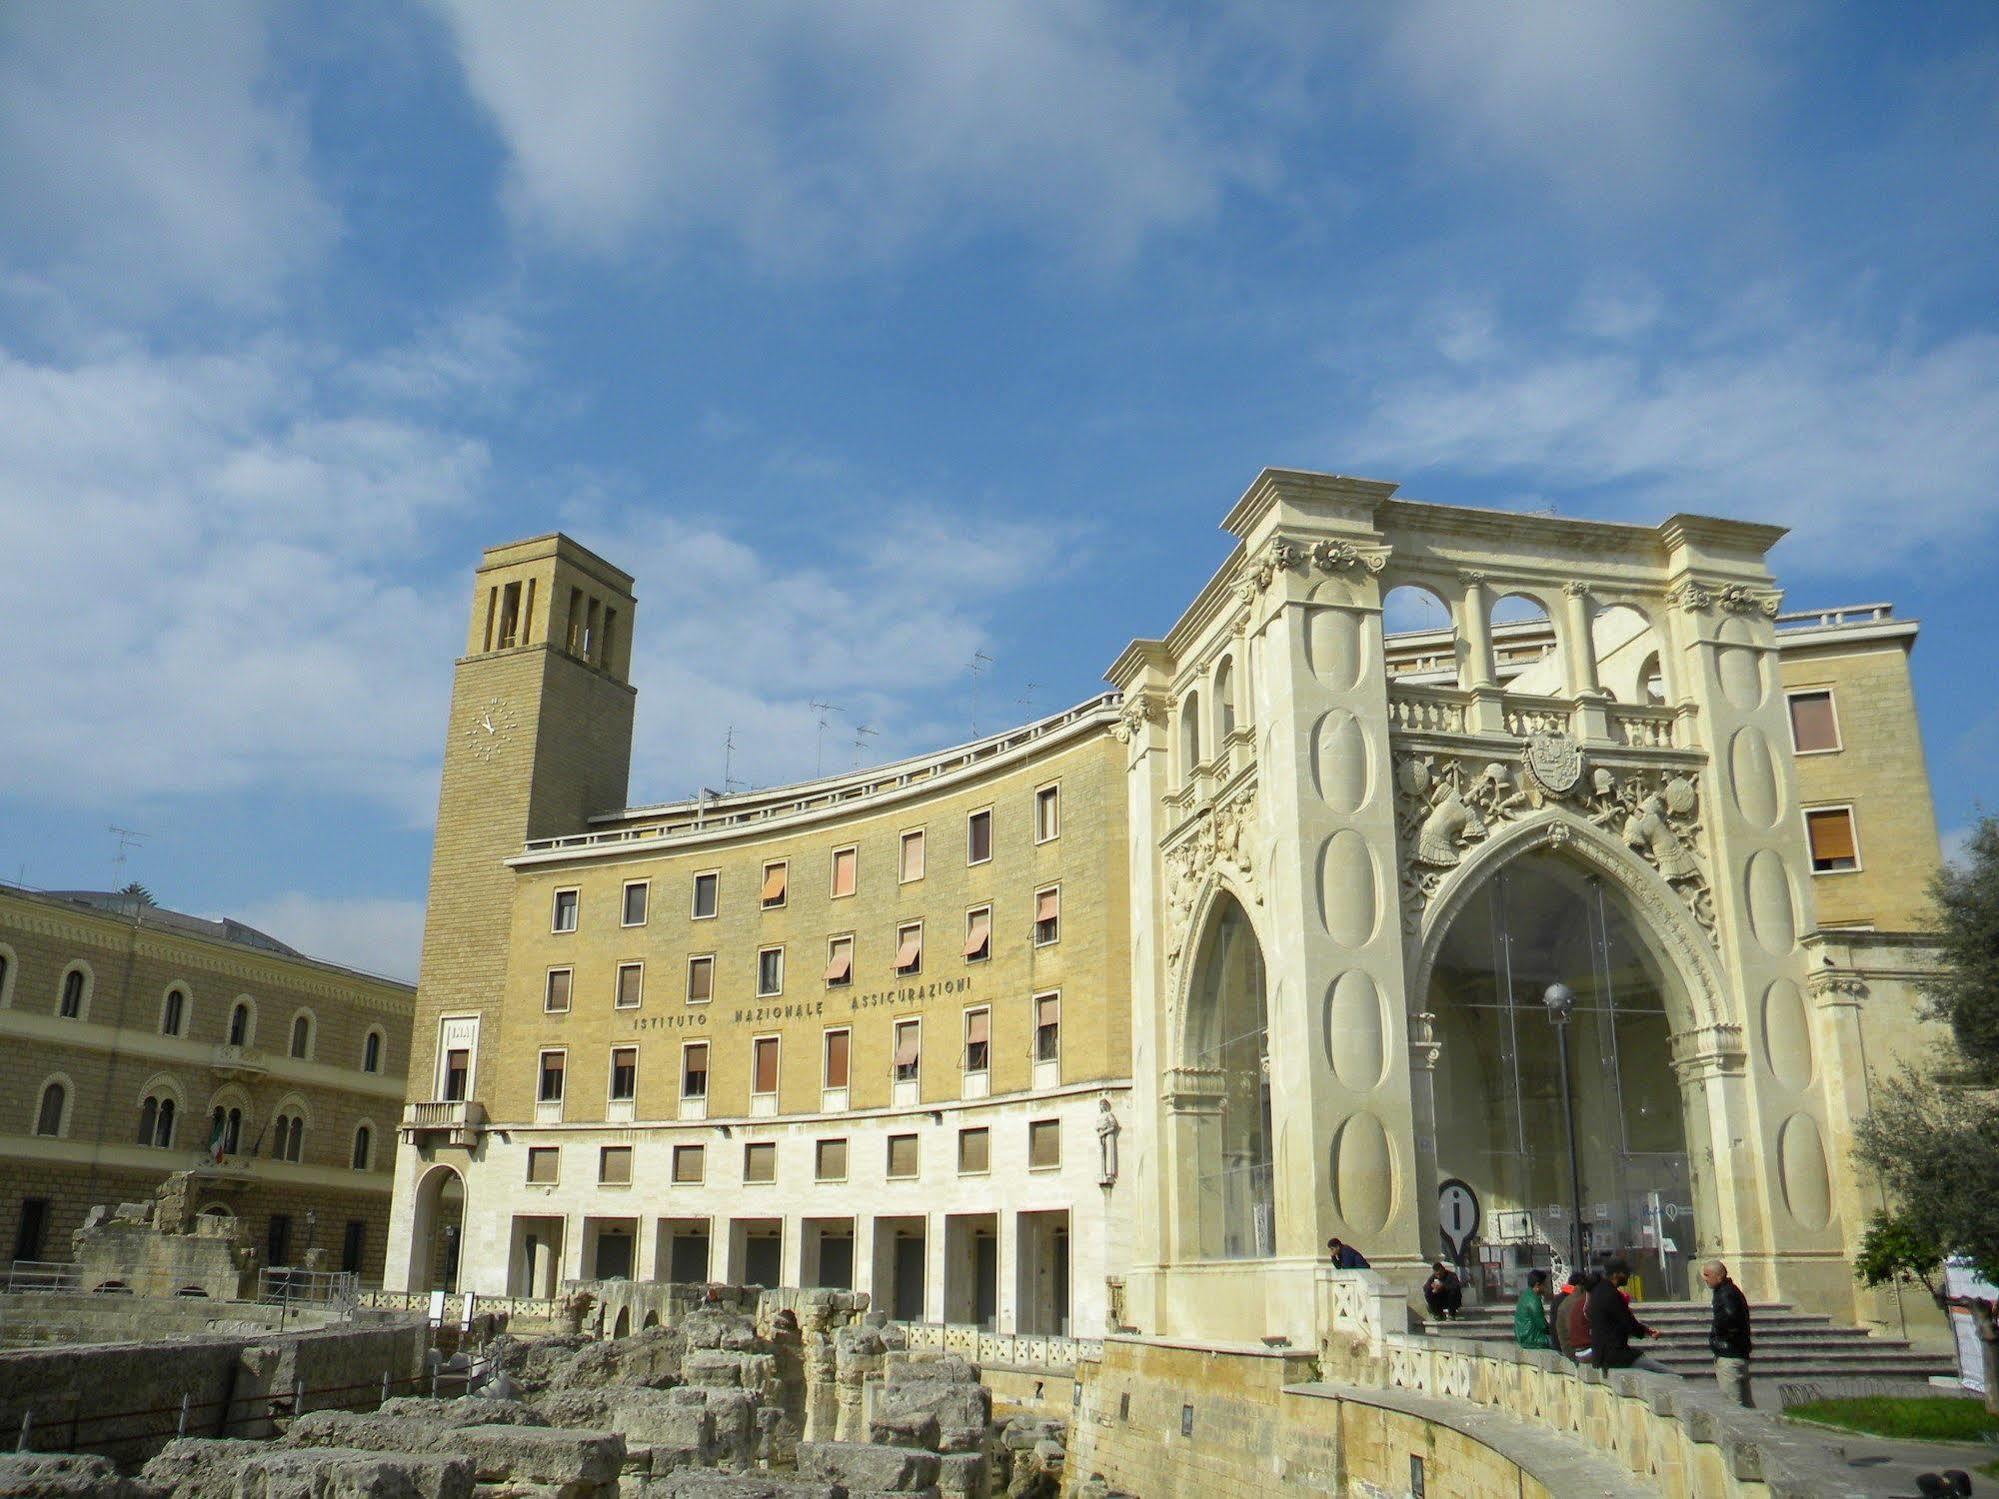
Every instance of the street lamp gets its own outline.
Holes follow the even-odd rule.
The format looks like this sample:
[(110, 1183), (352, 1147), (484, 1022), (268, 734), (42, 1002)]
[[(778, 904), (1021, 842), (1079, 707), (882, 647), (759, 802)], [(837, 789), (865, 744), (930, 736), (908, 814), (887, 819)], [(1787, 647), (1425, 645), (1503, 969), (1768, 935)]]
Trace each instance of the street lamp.
[(1583, 1228), (1579, 1162), (1569, 1082), (1566, 1036), (1567, 1026), (1574, 1010), (1575, 996), (1569, 987), (1558, 982), (1547, 986), (1542, 998), (1557, 1036), (1558, 1048), (1558, 1063), (1568, 1159), (1572, 1216), (1572, 1269), (1581, 1269), (1583, 1257)]

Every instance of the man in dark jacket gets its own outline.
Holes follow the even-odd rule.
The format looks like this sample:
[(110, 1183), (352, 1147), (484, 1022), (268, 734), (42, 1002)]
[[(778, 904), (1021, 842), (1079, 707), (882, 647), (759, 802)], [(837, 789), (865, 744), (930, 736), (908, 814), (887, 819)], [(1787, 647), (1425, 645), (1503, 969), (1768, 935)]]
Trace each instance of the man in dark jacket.
[(1629, 1267), (1623, 1260), (1612, 1260), (1605, 1268), (1604, 1277), (1589, 1291), (1586, 1315), (1594, 1361), (1602, 1368), (1637, 1368), (1668, 1375), (1674, 1371), (1632, 1348), (1632, 1340), (1658, 1337), (1656, 1332), (1638, 1321), (1631, 1310), (1623, 1288), (1629, 1277)]
[(1434, 1263), (1432, 1273), (1423, 1285), (1423, 1293), (1432, 1319), (1456, 1319), (1460, 1314), (1463, 1297), (1462, 1284), (1458, 1275), (1440, 1259)]
[(1574, 1359), (1576, 1355), (1568, 1324), (1572, 1307), (1581, 1307), (1584, 1303), (1584, 1271), (1577, 1270), (1570, 1273), (1550, 1308), (1549, 1319), (1555, 1347), (1564, 1357)]
[(1702, 1268), (1701, 1279), (1712, 1290), (1712, 1321), (1709, 1342), (1715, 1361), (1715, 1375), (1722, 1392), (1744, 1408), (1753, 1408), (1749, 1376), (1751, 1349), (1750, 1311), (1745, 1295), (1729, 1277), (1724, 1264), (1718, 1260), (1710, 1260)]
[(1331, 1259), (1332, 1267), (1340, 1269), (1371, 1269), (1369, 1261), (1357, 1249), (1347, 1245), (1337, 1237), (1328, 1240), (1328, 1248)]

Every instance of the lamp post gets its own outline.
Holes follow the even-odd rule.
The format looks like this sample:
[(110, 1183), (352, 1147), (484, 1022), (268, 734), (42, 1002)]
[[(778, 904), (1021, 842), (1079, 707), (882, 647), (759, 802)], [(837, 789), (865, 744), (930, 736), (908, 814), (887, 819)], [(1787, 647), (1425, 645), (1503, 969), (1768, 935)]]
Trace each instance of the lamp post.
[(1570, 1203), (1572, 1211), (1571, 1244), (1571, 1269), (1580, 1269), (1583, 1258), (1583, 1229), (1579, 1163), (1568, 1073), (1566, 1034), (1575, 1003), (1575, 994), (1565, 985), (1558, 982), (1549, 985), (1544, 992), (1543, 1001), (1557, 1036), (1560, 1085), (1569, 1171)]

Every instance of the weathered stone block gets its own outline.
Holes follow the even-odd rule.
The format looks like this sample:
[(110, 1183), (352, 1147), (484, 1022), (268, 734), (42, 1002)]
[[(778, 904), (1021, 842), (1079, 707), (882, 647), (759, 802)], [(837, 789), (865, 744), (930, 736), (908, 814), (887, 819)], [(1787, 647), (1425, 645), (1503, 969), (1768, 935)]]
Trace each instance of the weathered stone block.
[(57, 1454), (11, 1453), (0, 1455), (0, 1494), (28, 1499), (129, 1499), (142, 1491), (121, 1476), (109, 1458), (92, 1454)]
[(816, 1481), (837, 1483), (852, 1492), (911, 1494), (934, 1486), (940, 1465), (934, 1454), (885, 1445), (826, 1442), (803, 1442), (798, 1446), (798, 1471), (801, 1477)]
[(246, 1441), (211, 1439), (177, 1439), (145, 1465), (140, 1483), (165, 1499), (205, 1499), (241, 1495), (248, 1499), (470, 1499), (474, 1488), (474, 1463), (447, 1453), (391, 1453), (336, 1447), (293, 1448)]

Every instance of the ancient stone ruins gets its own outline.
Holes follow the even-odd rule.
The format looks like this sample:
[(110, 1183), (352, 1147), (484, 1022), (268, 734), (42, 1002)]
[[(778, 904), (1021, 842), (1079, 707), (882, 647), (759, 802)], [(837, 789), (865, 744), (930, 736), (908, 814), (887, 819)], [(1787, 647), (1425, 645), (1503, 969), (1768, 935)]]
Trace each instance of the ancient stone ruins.
[[(364, 1410), (318, 1409), (274, 1421), (278, 1434), (267, 1440), (174, 1438), (134, 1472), (88, 1453), (0, 1455), (0, 1494), (141, 1499), (465, 1499), (729, 1499), (990, 1499), (1056, 1495), (1060, 1490), (1067, 1424), (1039, 1413), (999, 1418), (976, 1368), (954, 1352), (906, 1347), (904, 1335), (856, 1293), (713, 1287), (693, 1307), (669, 1308), (671, 1323), (604, 1340), (571, 1331), (542, 1337), (514, 1336), (496, 1318), (476, 1319), (462, 1348), (439, 1366), (444, 1398), (396, 1397)], [(584, 1321), (588, 1293), (572, 1302), (572, 1324)]]

